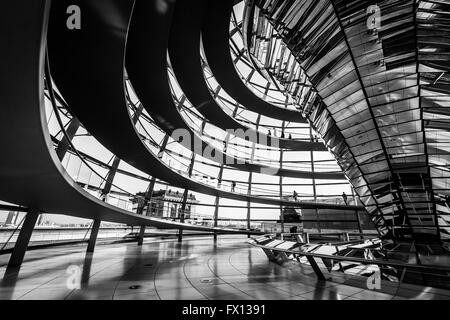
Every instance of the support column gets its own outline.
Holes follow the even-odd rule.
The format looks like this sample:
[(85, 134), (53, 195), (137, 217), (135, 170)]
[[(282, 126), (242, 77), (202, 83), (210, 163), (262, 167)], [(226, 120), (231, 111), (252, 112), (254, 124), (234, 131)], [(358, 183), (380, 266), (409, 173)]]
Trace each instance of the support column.
[[(247, 227), (248, 231), (250, 229), (251, 219), (251, 204), (250, 200), (247, 200)], [(253, 175), (253, 172), (249, 171), (248, 186), (248, 196), (251, 196)], [(255, 154), (256, 144), (254, 141), (252, 144), (251, 158), (251, 162), (255, 161), (254, 160)], [(258, 116), (256, 120), (256, 131), (258, 131), (260, 126), (261, 114), (258, 114)], [(261, 135), (259, 135), (258, 140), (261, 144)], [(247, 237), (250, 238), (250, 234), (247, 234)], [(267, 140), (270, 137), (266, 137)]]
[[(154, 176), (151, 181), (144, 197), (144, 205), (148, 198), (148, 204), (150, 207), (151, 203), (151, 199), (153, 194), (154, 186), (156, 182), (156, 178)], [(146, 227), (145, 225), (141, 225), (138, 237), (138, 246), (142, 246), (145, 233)], [(139, 214), (144, 214), (148, 217), (148, 209), (151, 209), (149, 208), (148, 207), (147, 212), (144, 213), (142, 207), (141, 212), (136, 212)]]
[[(251, 226), (251, 209), (250, 202), (248, 199), (247, 204), (247, 229), (249, 230)], [(252, 177), (252, 172), (249, 173), (248, 186), (248, 194), (250, 197), (251, 193)], [(250, 234), (247, 234), (248, 239), (249, 238), (251, 237)]]
[[(215, 205), (214, 218), (214, 227), (215, 229), (218, 225), (218, 211), (219, 201), (219, 197), (217, 196), (215, 201)], [(218, 244), (217, 243), (217, 234), (218, 233), (214, 232), (213, 239), (214, 245)]]
[[(180, 211), (180, 222), (183, 223), (184, 223), (185, 214), (187, 199), (188, 193), (188, 189), (185, 189), (183, 194), (182, 203)], [(181, 227), (178, 232), (178, 242), (182, 243), (183, 230)]]
[[(154, 177), (153, 177), (150, 183), (146, 193), (145, 196), (145, 202), (148, 198), (149, 205), (151, 205), (151, 200), (153, 195), (154, 187), (156, 182), (156, 178)], [(138, 246), (142, 246), (145, 233), (146, 227), (147, 226), (143, 225), (139, 227), (141, 228), (140, 229), (138, 237)], [(167, 145), (169, 137), (170, 136), (166, 134), (159, 150), (159, 153), (163, 152), (165, 149)], [(145, 213), (141, 212), (137, 214), (143, 214)], [(145, 214), (148, 215), (148, 210)], [(142, 109), (140, 109), (141, 111), (142, 113)]]
[[(315, 172), (314, 153), (313, 151), (310, 151), (311, 163), (311, 171), (313, 176), (312, 180), (313, 192), (314, 202), (317, 202), (317, 194), (316, 187)], [(317, 220), (317, 228), (320, 235), (321, 232), (320, 217), (318, 208), (315, 208)], [(316, 142), (312, 134), (312, 128), (310, 128), (310, 138), (311, 142)]]
[(20, 267), (22, 263), (33, 231), (40, 213), (38, 209), (30, 209), (26, 215), (25, 219), (20, 231), (17, 241), (15, 245), (8, 264), (7, 269), (21, 268)]
[(87, 253), (93, 253), (94, 251), (97, 238), (101, 220), (95, 219), (93, 223), (87, 249)]
[(146, 227), (145, 225), (144, 225), (140, 227), (140, 231), (139, 232), (137, 245), (140, 246), (144, 245), (143, 244), (143, 241), (145, 233)]
[[(281, 203), (280, 205), (280, 210), (281, 230), (281, 239), (283, 239), (283, 234), (285, 230), (284, 223), (283, 205)], [(279, 183), (280, 189), (279, 187), (280, 195), (280, 200), (284, 199), (283, 198), (283, 178), (280, 174), (279, 179)], [(284, 168), (283, 167), (283, 151), (280, 147), (280, 169)], [(285, 134), (284, 133), (284, 129), (285, 123), (283, 120), (282, 124), (281, 135)]]
[[(215, 203), (215, 207), (213, 219), (214, 221), (214, 227), (217, 227), (218, 225), (218, 212), (219, 200), (219, 196), (216, 196)], [(222, 181), (223, 171), (224, 167), (224, 163), (222, 163), (220, 169), (218, 176), (218, 185), (221, 185)], [(217, 234), (218, 233), (214, 232), (213, 240), (215, 245), (217, 242)]]
[[(281, 234), (283, 234), (285, 229), (284, 225), (284, 221), (283, 206), (284, 205), (280, 204), (280, 216), (281, 230)], [(280, 201), (282, 198), (283, 191), (282, 184), (282, 176), (280, 176), (279, 179), (280, 189), (279, 187), (280, 193)]]
[[(142, 114), (142, 112), (144, 107), (142, 103), (139, 103), (139, 104), (132, 119), (133, 124), (135, 124), (138, 122), (139, 118)], [(145, 233), (146, 226), (144, 225), (140, 227), (140, 229), (138, 237), (138, 243), (137, 241), (138, 246), (142, 246)], [(148, 194), (153, 192), (154, 182), (155, 184), (155, 178), (152, 178), (152, 179), (147, 190), (147, 192), (144, 199), (144, 205)], [(138, 212), (138, 214), (143, 214), (143, 212)]]
[[(184, 223), (187, 200), (189, 190), (186, 188), (184, 191), (183, 195), (182, 202), (180, 217), (180, 223)], [(195, 162), (195, 153), (192, 153), (192, 155), (190, 165), (188, 170), (188, 174), (189, 178), (191, 178), (193, 169)], [(182, 242), (183, 230), (184, 229), (179, 229), (178, 238), (178, 242)]]
[(358, 229), (360, 233), (360, 239), (364, 239), (363, 231), (361, 223), (361, 220), (359, 214), (358, 209), (356, 208), (358, 204), (355, 197), (354, 189), (352, 188), (351, 187), (352, 195), (352, 196), (354, 200), (354, 204), (356, 209), (355, 210), (356, 220), (358, 224)]

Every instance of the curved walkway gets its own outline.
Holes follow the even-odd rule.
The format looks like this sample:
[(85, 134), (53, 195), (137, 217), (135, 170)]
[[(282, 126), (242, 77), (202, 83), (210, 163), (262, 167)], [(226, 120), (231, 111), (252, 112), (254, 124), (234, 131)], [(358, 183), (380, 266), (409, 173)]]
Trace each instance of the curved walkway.
[[(87, 26), (75, 33), (65, 27), (65, 10), (71, 2), (62, 0), (53, 3), (51, 10), (48, 45), (51, 71), (57, 85), (72, 111), (89, 132), (114, 154), (131, 165), (174, 186), (216, 196), (245, 201), (270, 204), (284, 203), (297, 206), (309, 205), (335, 208), (337, 205), (292, 202), (279, 199), (271, 199), (224, 191), (196, 181), (174, 171), (158, 159), (144, 143), (138, 134), (128, 112), (124, 88), (123, 75), (124, 60), (128, 26), (131, 15), (132, 6), (120, 0), (106, 2), (109, 6), (98, 7), (95, 2), (87, 2), (84, 11), (92, 13), (85, 16), (84, 20)], [(108, 14), (111, 10), (116, 14), (115, 19), (111, 20)], [(337, 206), (339, 208), (348, 209), (347, 207)], [(70, 60), (70, 64), (65, 63)]]
[[(224, 130), (233, 129), (235, 130), (240, 129), (254, 134), (258, 137), (264, 136), (264, 139), (259, 139), (258, 143), (267, 145), (267, 135), (246, 126), (227, 114), (212, 96), (206, 82), (201, 63), (202, 58), (200, 54), (201, 46), (200, 38), (202, 33), (201, 29), (204, 17), (207, 1), (195, 1), (197, 2), (179, 0), (175, 5), (170, 33), (169, 46), (169, 54), (174, 73), (180, 86), (194, 107), (207, 119), (214, 125)], [(275, 137), (271, 137), (272, 143), (276, 142), (280, 147), (298, 151), (327, 151), (326, 147), (321, 142), (313, 142), (299, 141)], [(226, 71), (230, 73), (237, 72), (232, 69)], [(190, 60), (190, 64), (185, 62)], [(260, 99), (255, 96), (254, 99)], [(305, 122), (302, 118), (302, 123)]]
[(206, 59), (211, 70), (217, 81), (228, 94), (233, 97), (236, 101), (250, 110), (279, 120), (298, 122), (306, 122), (301, 112), (275, 106), (262, 100), (251, 92), (242, 81), (237, 73), (230, 54), (224, 54), (230, 52), (229, 43), (229, 30), (230, 18), (234, 1), (208, 1), (202, 33), (202, 38)]
[[(171, 3), (167, 5), (167, 11), (163, 14), (159, 13), (152, 3), (137, 1), (130, 24), (126, 53), (126, 62), (127, 72), (134, 89), (144, 107), (153, 118), (158, 126), (171, 136), (179, 129), (183, 129), (189, 132), (190, 141), (179, 141), (184, 147), (206, 158), (216, 162), (225, 163), (229, 166), (239, 170), (259, 173), (266, 172), (273, 172), (277, 175), (289, 177), (325, 179), (345, 179), (341, 173), (331, 172), (315, 173), (285, 169), (277, 169), (248, 162), (225, 153), (218, 149), (211, 146), (206, 142), (185, 122), (176, 105), (171, 91), (168, 73), (167, 52), (170, 36), (171, 26), (177, 26), (175, 12), (175, 5)], [(191, 102), (195, 105), (202, 105), (205, 109), (216, 103), (205, 86), (200, 83), (198, 89), (204, 87), (204, 91), (201, 97), (193, 91), (188, 92), (192, 95), (187, 95), (188, 99), (195, 98)], [(183, 65), (196, 65), (189, 55), (182, 60)], [(195, 72), (189, 76), (190, 81), (195, 81)], [(102, 49), (95, 46), (93, 50)], [(318, 147), (314, 143), (311, 147)], [(256, 136), (261, 140), (262, 136)]]

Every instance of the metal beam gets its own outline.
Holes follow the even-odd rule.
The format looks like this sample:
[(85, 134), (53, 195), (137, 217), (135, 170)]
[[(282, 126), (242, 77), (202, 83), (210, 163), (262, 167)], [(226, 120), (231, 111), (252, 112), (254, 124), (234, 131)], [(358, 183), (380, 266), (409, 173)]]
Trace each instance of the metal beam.
[(113, 164), (112, 165), (107, 175), (104, 188), (102, 190), (101, 195), (105, 202), (106, 196), (110, 193), (112, 186), (114, 178), (120, 163), (120, 159), (116, 156), (114, 156)]
[(63, 136), (57, 147), (56, 152), (59, 160), (62, 161), (68, 150), (70, 146), (70, 143), (73, 139), (76, 133), (81, 125), (79, 120), (77, 118), (73, 117), (70, 121), (66, 130), (67, 135), (68, 136), (64, 135)]
[[(359, 214), (359, 212), (356, 208), (355, 211), (356, 218), (358, 225), (358, 229), (361, 235), (360, 238), (363, 239), (364, 239), (363, 231), (361, 223), (361, 220)], [(356, 207), (357, 203), (354, 190), (352, 186), (351, 190), (352, 192), (352, 196), (354, 200), (355, 205)]]

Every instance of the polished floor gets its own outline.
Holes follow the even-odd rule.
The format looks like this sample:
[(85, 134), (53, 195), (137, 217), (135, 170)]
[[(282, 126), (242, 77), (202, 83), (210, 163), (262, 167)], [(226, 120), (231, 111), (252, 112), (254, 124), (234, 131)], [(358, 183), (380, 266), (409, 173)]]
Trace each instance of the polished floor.
[(61, 247), (27, 252), (24, 263), (20, 271), (6, 272), (6, 264), (10, 255), (0, 256), (0, 299), (107, 299), (121, 300), (126, 299), (173, 300), (331, 300), (351, 300), (432, 299), (443, 299), (450, 300), (450, 292), (440, 289), (419, 287), (408, 285), (399, 286), (383, 282), (381, 290), (374, 291), (368, 290), (364, 278), (335, 276), (329, 282), (317, 281), (310, 267), (288, 262), (282, 266), (269, 262), (262, 250), (246, 244), (246, 238), (226, 237), (222, 236), (214, 248), (211, 238), (185, 239), (181, 245), (172, 240), (149, 240), (140, 248), (135, 243), (102, 245), (97, 245), (94, 255), (86, 255), (84, 246)]

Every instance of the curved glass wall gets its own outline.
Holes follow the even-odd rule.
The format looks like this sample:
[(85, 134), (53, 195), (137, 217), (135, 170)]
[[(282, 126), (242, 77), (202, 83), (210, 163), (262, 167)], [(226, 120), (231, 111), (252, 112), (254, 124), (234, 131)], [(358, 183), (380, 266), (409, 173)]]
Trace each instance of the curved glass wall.
[[(215, 162), (192, 152), (173, 139), (157, 126), (149, 114), (143, 109), (128, 80), (126, 79), (130, 116), (137, 116), (136, 127), (142, 139), (154, 155), (174, 171), (204, 184), (223, 190), (230, 191), (235, 182), (234, 192), (273, 199), (287, 199), (297, 192), (300, 201), (312, 201), (343, 204), (341, 195), (344, 191), (349, 197), (350, 203), (354, 203), (350, 186), (346, 180), (324, 180), (283, 177), (272, 173), (268, 174), (242, 171), (221, 163)], [(161, 190), (182, 196), (186, 191), (154, 178), (119, 160), (84, 129), (81, 124), (71, 142), (77, 151), (69, 150), (62, 160), (63, 166), (74, 180), (93, 195), (115, 206), (134, 212), (138, 210), (135, 201), (138, 194), (147, 193), (152, 184), (154, 193)], [(302, 151), (288, 150), (256, 144), (226, 132), (205, 121), (202, 115), (191, 105), (178, 85), (170, 67), (168, 71), (174, 99), (184, 120), (204, 141), (222, 151), (224, 141), (228, 142), (227, 153), (237, 158), (276, 169), (287, 169), (311, 172), (337, 172), (339, 168), (328, 151)], [(215, 216), (219, 226), (225, 224), (246, 227), (248, 218), (255, 223), (262, 220), (273, 221), (279, 220), (282, 207), (216, 197), (188, 190), (187, 194), (191, 197), (195, 197), (195, 209), (191, 212), (191, 216), (210, 223)], [(262, 77), (248, 60), (248, 54), (239, 54), (245, 48), (242, 39), (242, 5), (237, 3), (230, 24), (230, 53), (234, 58), (237, 70), (253, 91), (268, 102), (289, 108), (296, 108), (296, 100), (289, 95), (279, 90), (279, 85)], [(317, 137), (307, 124), (286, 122), (259, 115), (238, 104), (222, 90), (217, 90), (217, 84), (207, 65), (204, 64), (205, 77), (211, 91), (216, 93), (216, 99), (228, 114), (236, 114), (236, 119), (248, 126), (262, 131), (271, 130), (275, 136), (290, 135), (295, 139), (306, 141), (317, 141)], [(46, 109), (49, 128), (56, 149), (64, 137), (49, 98), (46, 98)], [(64, 126), (68, 126), (72, 118), (60, 97), (58, 112)], [(107, 179), (113, 169), (114, 173), (109, 191), (105, 194)], [(180, 219), (177, 215), (170, 218)]]

